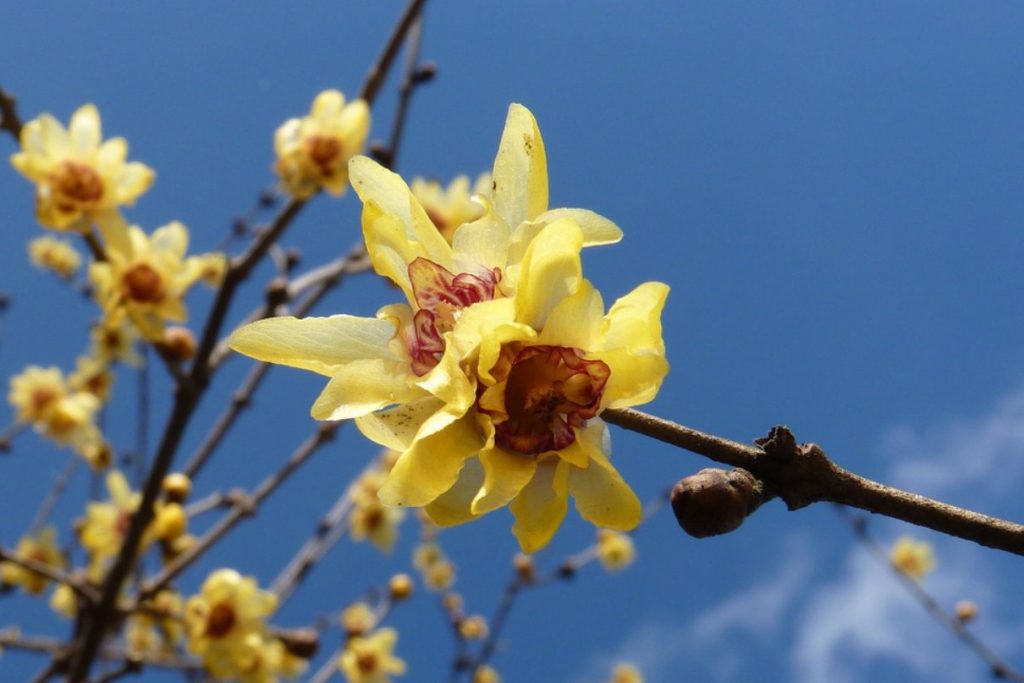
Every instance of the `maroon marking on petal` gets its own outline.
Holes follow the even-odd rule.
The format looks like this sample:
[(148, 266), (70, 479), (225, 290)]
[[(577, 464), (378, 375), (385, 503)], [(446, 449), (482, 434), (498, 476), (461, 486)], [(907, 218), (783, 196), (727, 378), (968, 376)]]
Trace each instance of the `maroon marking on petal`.
[(407, 345), (412, 361), (412, 369), (417, 376), (422, 376), (437, 365), (445, 349), (445, 342), (437, 330), (435, 316), (431, 311), (421, 310), (414, 315), (412, 335), (407, 338)]

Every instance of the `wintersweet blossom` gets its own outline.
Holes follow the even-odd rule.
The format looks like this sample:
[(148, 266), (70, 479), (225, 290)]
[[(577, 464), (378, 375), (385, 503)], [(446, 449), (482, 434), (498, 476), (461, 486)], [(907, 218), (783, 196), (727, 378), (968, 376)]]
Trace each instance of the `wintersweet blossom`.
[(605, 569), (611, 572), (620, 571), (632, 564), (635, 559), (636, 553), (633, 542), (629, 535), (608, 529), (599, 529), (597, 533), (597, 542), (595, 546), (595, 550), (597, 557)]
[(51, 114), (44, 114), (24, 125), (20, 137), (22, 150), (11, 157), (11, 163), (20, 173), (36, 184), (37, 218), (44, 226), (64, 230), (90, 227), (89, 221), (95, 221), (102, 229), (112, 218), (119, 206), (132, 204), (153, 182), (154, 172), (142, 163), (126, 161), (128, 146), (124, 138), (117, 137), (102, 142), (100, 117), (94, 104), (86, 104), (73, 113), (67, 130)]
[(902, 573), (911, 578), (919, 580), (923, 578), (935, 568), (936, 562), (931, 544), (925, 541), (920, 541), (908, 536), (902, 536), (897, 540), (892, 549), (890, 559), (893, 566)]
[(155, 230), (150, 237), (135, 225), (127, 228), (125, 239), (118, 243), (108, 244), (107, 261), (91, 264), (90, 277), (96, 289), (96, 299), (107, 314), (107, 328), (115, 328), (126, 316), (147, 340), (157, 341), (161, 340), (165, 321), (183, 322), (188, 316), (182, 299), (191, 286), (202, 277), (206, 263), (201, 257), (187, 257), (188, 231), (181, 223), (173, 222)]
[(635, 666), (629, 663), (618, 663), (614, 668), (612, 672), (612, 676), (609, 683), (643, 683), (643, 677), (641, 671)]
[(285, 189), (297, 198), (305, 198), (322, 189), (335, 196), (343, 195), (348, 185), (348, 160), (362, 151), (369, 131), (370, 115), (366, 102), (358, 99), (346, 105), (344, 95), (336, 90), (325, 90), (315, 97), (309, 116), (289, 119), (276, 130), (274, 142), (277, 159), (275, 167)]
[(70, 279), (78, 270), (81, 263), (81, 258), (79, 254), (69, 241), (60, 239), (49, 235), (44, 235), (29, 242), (28, 250), (31, 263), (38, 268), (51, 271), (63, 278)]
[[(48, 526), (38, 532), (21, 537), (14, 551), (15, 557), (24, 560), (29, 560), (58, 569), (63, 569), (67, 564), (57, 544), (56, 527)], [(8, 562), (0, 562), (0, 586), (19, 586), (28, 593), (35, 595), (43, 592), (50, 580), (44, 575), (20, 565)]]
[(413, 178), (410, 187), (411, 192), (424, 209), (431, 221), (447, 241), (451, 242), (455, 231), (461, 225), (475, 221), (482, 217), (486, 209), (483, 201), (491, 192), (492, 179), (490, 173), (482, 173), (471, 187), (468, 176), (458, 176), (445, 187), (436, 180), (429, 180), (417, 177)]
[(640, 503), (608, 459), (607, 429), (597, 416), (604, 408), (632, 406), (653, 399), (667, 370), (659, 316), (669, 289), (660, 283), (645, 283), (615, 303), (606, 314), (600, 294), (582, 276), (580, 252), (584, 246), (617, 241), (622, 235), (614, 223), (582, 209), (548, 209), (546, 157), (539, 129), (528, 109), (512, 105), (493, 168), (493, 190), (481, 218), (456, 228), (449, 245), (402, 179), (370, 160), (359, 156), (349, 164), (353, 185), (364, 203), (363, 231), (373, 268), (403, 290), (409, 303), (383, 307), (375, 320), (342, 315), (325, 318), (272, 318), (236, 330), (228, 342), (235, 350), (262, 360), (320, 372), (331, 379), (311, 410), (316, 419), (353, 419), (369, 439), (401, 453), (378, 495), (386, 504), (422, 507), (440, 524), (458, 524), (508, 504), (517, 520), (513, 530), (524, 550), (534, 551), (549, 541), (565, 514), (570, 494), (583, 517), (600, 526), (628, 530), (640, 521)]
[(382, 628), (366, 636), (357, 636), (350, 639), (346, 644), (338, 660), (339, 667), (349, 683), (390, 683), (392, 675), (403, 675), (407, 669), (404, 661), (394, 656), (393, 651), (398, 638), (397, 630), (390, 628)]

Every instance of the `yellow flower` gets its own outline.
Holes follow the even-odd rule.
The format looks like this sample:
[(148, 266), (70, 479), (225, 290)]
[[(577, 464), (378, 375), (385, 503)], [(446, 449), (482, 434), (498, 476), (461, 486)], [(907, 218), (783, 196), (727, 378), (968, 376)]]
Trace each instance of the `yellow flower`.
[(69, 392), (63, 374), (59, 368), (53, 366), (45, 368), (33, 365), (11, 378), (8, 400), (16, 412), (16, 417), (19, 422), (36, 423), (42, 421), (58, 401)]
[(89, 502), (86, 507), (86, 517), (79, 525), (79, 540), (90, 556), (90, 575), (98, 579), (106, 561), (116, 556), (120, 550), (123, 539), (128, 530), (131, 518), (140, 503), (141, 495), (137, 492), (133, 492), (124, 474), (117, 470), (112, 470), (107, 474), (106, 482), (109, 498), (107, 502)]
[(341, 624), (346, 634), (351, 637), (364, 634), (373, 628), (376, 622), (376, 616), (373, 609), (366, 603), (361, 601), (352, 604), (343, 610), (340, 618)]
[(77, 271), (81, 263), (80, 255), (70, 242), (49, 235), (45, 235), (32, 240), (29, 244), (28, 250), (31, 263), (40, 269), (49, 270), (66, 279), (71, 278)]
[(612, 677), (609, 683), (643, 683), (643, 677), (639, 669), (631, 664), (625, 663), (621, 663), (616, 665), (612, 673)]
[(65, 618), (74, 618), (77, 614), (77, 598), (73, 589), (68, 585), (64, 584), (60, 584), (55, 587), (50, 599), (50, 607), (59, 615)]
[(609, 461), (605, 425), (596, 417), (604, 408), (636, 405), (653, 399), (667, 371), (659, 317), (669, 288), (659, 283), (646, 283), (615, 303), (606, 315), (600, 295), (581, 275), (580, 251), (584, 246), (617, 241), (622, 233), (610, 221), (582, 209), (547, 209), (546, 153), (535, 120), (524, 107), (512, 105), (492, 172), (494, 189), (484, 216), (457, 229), (449, 245), (402, 180), (367, 158), (355, 157), (349, 165), (353, 184), (364, 203), (363, 230), (373, 267), (400, 287), (410, 303), (384, 307), (375, 320), (341, 315), (328, 318), (274, 318), (253, 323), (235, 332), (228, 342), (235, 350), (262, 360), (320, 372), (331, 379), (310, 412), (318, 419), (356, 418), (358, 428), (371, 440), (402, 453), (378, 494), (384, 504), (423, 507), (440, 525), (458, 524), (508, 504), (518, 520), (513, 529), (523, 549), (532, 552), (547, 543), (561, 522), (571, 493), (583, 518), (605, 528), (630, 529), (640, 521), (640, 503)]
[(458, 627), (461, 637), (467, 640), (480, 640), (486, 637), (488, 633), (488, 626), (486, 621), (482, 616), (476, 615), (470, 615), (460, 621)]
[(359, 542), (367, 539), (383, 552), (391, 553), (398, 536), (398, 527), (405, 515), (403, 510), (385, 506), (379, 499), (378, 491), (387, 475), (386, 470), (376, 469), (363, 475), (353, 489), (351, 496), (353, 507), (349, 516), (349, 530), (353, 540)]
[(919, 580), (923, 578), (935, 568), (936, 562), (931, 544), (925, 541), (918, 541), (908, 536), (902, 536), (897, 540), (892, 549), (890, 559), (893, 566), (902, 573), (911, 578)]
[(172, 590), (162, 590), (145, 603), (146, 611), (138, 612), (130, 616), (125, 627), (125, 640), (127, 649), (132, 653), (141, 656), (154, 655), (172, 652), (184, 636), (184, 628), (182, 622), (184, 611), (184, 601), (180, 594)]
[(501, 683), (501, 677), (495, 669), (487, 665), (483, 665), (476, 668), (473, 675), (472, 683)]
[(383, 628), (366, 637), (354, 637), (348, 641), (338, 660), (339, 667), (349, 683), (390, 683), (390, 674), (403, 675), (406, 669), (405, 663), (392, 654), (398, 637), (397, 632), (391, 628)]
[(185, 626), (188, 638), (187, 649), (202, 658), (204, 664), (214, 677), (225, 679), (247, 673), (249, 681), (272, 681), (280, 669), (283, 659), (283, 647), (278, 639), (266, 635), (266, 619), (276, 610), (276, 599), (273, 594), (260, 590), (253, 578), (243, 576), (231, 569), (219, 569), (212, 573), (204, 583), (200, 593), (188, 599), (185, 609)]
[(218, 288), (222, 283), (227, 270), (228, 264), (226, 255), (220, 252), (210, 252), (197, 256), (198, 260), (200, 273), (200, 277), (204, 283), (211, 288)]
[(599, 529), (597, 533), (596, 553), (601, 564), (609, 571), (619, 571), (629, 566), (635, 559), (635, 549), (632, 539), (626, 534), (608, 529)]
[(336, 90), (325, 90), (315, 98), (309, 115), (302, 118), (292, 118), (281, 125), (275, 133), (276, 169), (286, 190), (297, 198), (306, 198), (322, 188), (336, 197), (346, 192), (348, 181), (347, 163), (349, 159), (362, 151), (370, 126), (369, 108), (363, 100), (356, 100), (346, 105), (343, 94)]
[(121, 362), (133, 367), (141, 366), (142, 360), (135, 347), (139, 336), (138, 332), (128, 319), (123, 319), (115, 323), (107, 319), (92, 327), (90, 334), (92, 342), (92, 348), (91, 353), (98, 359), (108, 363)]
[(68, 376), (68, 384), (71, 390), (86, 392), (96, 397), (101, 403), (108, 400), (113, 382), (113, 375), (107, 362), (92, 356), (80, 356), (76, 362), (76, 370)]
[(88, 456), (104, 442), (99, 429), (94, 421), (96, 413), (100, 407), (100, 402), (96, 396), (86, 391), (74, 391), (59, 398), (36, 425), (36, 430), (61, 445), (68, 445), (80, 454)]
[(106, 326), (113, 329), (127, 316), (147, 340), (161, 341), (165, 321), (183, 322), (188, 316), (182, 300), (187, 291), (203, 274), (203, 264), (200, 257), (186, 257), (188, 242), (188, 231), (181, 223), (173, 222), (158, 229), (149, 237), (137, 226), (128, 227), (125, 241), (118, 247), (108, 249), (108, 261), (91, 264), (90, 277), (96, 289), (96, 299), (107, 314)]
[(474, 201), (473, 196), (485, 198), (490, 194), (492, 181), (489, 173), (482, 173), (471, 189), (469, 178), (465, 176), (458, 176), (445, 189), (437, 180), (427, 180), (419, 177), (413, 178), (410, 187), (412, 194), (421, 205), (431, 221), (450, 244), (456, 229), (466, 223), (473, 222), (483, 217), (486, 208), (481, 201)]
[(36, 184), (37, 218), (45, 226), (63, 230), (85, 227), (79, 222), (82, 218), (95, 220), (103, 227), (118, 206), (132, 204), (153, 182), (154, 172), (139, 162), (126, 162), (128, 146), (123, 138), (113, 138), (101, 144), (101, 126), (99, 114), (94, 104), (85, 104), (73, 114), (67, 131), (51, 114), (45, 114), (25, 124), (20, 135), (22, 151), (11, 156), (11, 163), (20, 173)]
[(454, 564), (448, 559), (439, 545), (433, 542), (419, 543), (415, 548), (413, 554), (413, 565), (420, 573), (424, 584), (430, 589), (436, 592), (446, 590), (454, 584), (456, 576), (456, 569)]
[[(51, 525), (34, 535), (24, 536), (17, 545), (14, 552), (15, 557), (33, 561), (62, 570), (66, 565), (64, 557), (56, 543), (56, 529)], [(46, 576), (12, 563), (4, 562), (0, 564), (0, 584), (11, 586), (19, 586), (28, 593), (36, 595), (42, 592), (50, 581)]]

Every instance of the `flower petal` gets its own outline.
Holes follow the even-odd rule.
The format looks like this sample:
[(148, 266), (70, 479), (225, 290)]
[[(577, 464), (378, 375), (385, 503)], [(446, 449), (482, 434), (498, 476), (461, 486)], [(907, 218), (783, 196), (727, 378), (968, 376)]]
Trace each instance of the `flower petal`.
[(367, 360), (355, 360), (337, 368), (331, 379), (311, 408), (312, 418), (319, 420), (338, 420), (354, 418), (396, 403), (403, 403), (415, 397), (419, 392), (408, 383), (411, 377), (406, 365), (400, 362), (371, 359)]
[(486, 212), (482, 217), (471, 223), (467, 223), (456, 229), (452, 241), (453, 250), (460, 261), (458, 270), (469, 273), (471, 268), (480, 266), (505, 268), (510, 236), (508, 227), (491, 212)]
[(476, 514), (484, 514), (505, 505), (516, 496), (530, 481), (537, 469), (537, 462), (535, 458), (509, 452), (499, 448), (492, 448), (480, 451), (479, 458), (484, 471), (484, 480), (481, 488), (472, 503), (472, 512)]
[(473, 501), (483, 484), (484, 478), (484, 470), (478, 458), (468, 458), (465, 463), (454, 485), (447, 491), (424, 508), (426, 512), (434, 523), (440, 526), (452, 526), (476, 519), (480, 515), (473, 512), (472, 507)]
[(333, 375), (338, 367), (355, 360), (369, 359), (400, 360), (389, 348), (388, 343), (396, 333), (391, 321), (345, 315), (336, 315), (330, 317), (297, 319), (293, 317), (279, 317), (260, 320), (236, 330), (228, 339), (229, 348), (262, 361), (305, 369), (329, 376)]
[(587, 280), (583, 280), (576, 292), (565, 298), (553, 308), (538, 339), (538, 343), (587, 350), (599, 347), (601, 325), (603, 321), (603, 302), (600, 294)]
[(509, 109), (498, 152), (493, 167), (493, 185), (492, 200), (496, 212), (509, 227), (513, 228), (524, 221), (531, 220), (546, 210), (548, 205), (548, 182), (545, 150), (541, 134), (532, 113), (522, 105), (512, 104)]
[(311, 107), (311, 115), (315, 118), (329, 120), (336, 118), (341, 111), (344, 105), (344, 97), (342, 93), (335, 89), (321, 91), (315, 98)]
[(669, 289), (665, 284), (650, 281), (641, 285), (628, 294), (616, 301), (605, 317), (602, 328), (605, 351), (594, 355), (609, 365), (612, 371), (602, 398), (603, 407), (621, 408), (640, 404), (653, 400), (669, 368), (666, 358), (660, 317)]
[(535, 222), (545, 224), (564, 219), (572, 220), (580, 226), (584, 237), (583, 246), (596, 246), (616, 243), (622, 239), (622, 231), (617, 225), (608, 219), (594, 212), (585, 209), (571, 208), (560, 208), (547, 211), (536, 217)]
[(431, 396), (429, 396), (393, 408), (372, 413), (358, 417), (355, 421), (358, 428), (367, 438), (387, 448), (398, 451), (404, 451), (412, 444), (421, 426), (434, 414), (444, 407), (444, 403)]
[(99, 115), (95, 105), (87, 104), (81, 107), (72, 115), (69, 126), (69, 136), (72, 153), (80, 157), (84, 157), (99, 147), (101, 136), (101, 127)]
[(604, 446), (606, 427), (602, 420), (591, 420), (585, 429), (578, 432), (578, 439), (591, 458), (590, 466), (584, 469), (570, 467), (568, 480), (569, 492), (574, 498), (576, 508), (582, 517), (600, 527), (624, 531), (634, 529), (642, 520), (642, 505), (633, 491), (625, 482), (605, 455)]
[(387, 505), (410, 506), (423, 506), (433, 501), (454, 485), (465, 460), (479, 451), (484, 443), (473, 416), (466, 416), (439, 432), (425, 438), (419, 438), (400, 456), (378, 494), (381, 501)]
[(523, 551), (529, 553), (535, 552), (548, 543), (560, 525), (567, 511), (568, 481), (568, 471), (570, 466), (554, 456), (540, 461), (533, 477), (509, 506), (516, 520), (513, 526), (513, 531)]
[(516, 319), (538, 330), (542, 329), (551, 310), (563, 299), (576, 291), (581, 279), (580, 251), (582, 247), (582, 234), (578, 226), (570, 221), (557, 221), (543, 228), (526, 251), (519, 276), (519, 285), (516, 295)]

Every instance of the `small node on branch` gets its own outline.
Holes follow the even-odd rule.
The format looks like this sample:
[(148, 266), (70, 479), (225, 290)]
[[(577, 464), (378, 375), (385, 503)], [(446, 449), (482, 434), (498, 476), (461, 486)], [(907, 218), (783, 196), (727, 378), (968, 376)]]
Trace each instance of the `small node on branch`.
[(265, 294), (268, 307), (274, 309), (288, 301), (288, 282), (286, 278), (279, 276), (272, 279), (266, 286)]
[(436, 64), (432, 62), (425, 62), (416, 70), (412, 76), (412, 82), (415, 84), (420, 84), (429, 82), (436, 78), (438, 72), (438, 68)]
[(232, 221), (232, 230), (235, 236), (242, 237), (246, 235), (249, 229), (247, 221), (243, 218), (239, 217)]
[(273, 190), (265, 189), (259, 195), (258, 201), (261, 208), (267, 209), (275, 207), (278, 203), (279, 197)]
[(715, 468), (706, 468), (695, 474), (682, 479), (673, 488), (670, 499), (677, 520), (685, 532), (694, 537), (701, 538), (728, 533), (740, 527), (744, 520), (766, 500), (764, 485), (745, 469), (724, 470)]
[(302, 257), (301, 251), (296, 247), (290, 247), (285, 250), (285, 267), (289, 272), (301, 263)]
[(565, 561), (558, 569), (558, 578), (566, 581), (574, 579), (578, 569), (575, 562), (571, 559)]
[(535, 566), (531, 557), (522, 553), (518, 553), (513, 560), (513, 564), (516, 574), (520, 581), (527, 585), (532, 584), (536, 578)]
[(313, 628), (278, 629), (275, 634), (290, 654), (305, 660), (315, 657), (319, 648), (319, 633)]

